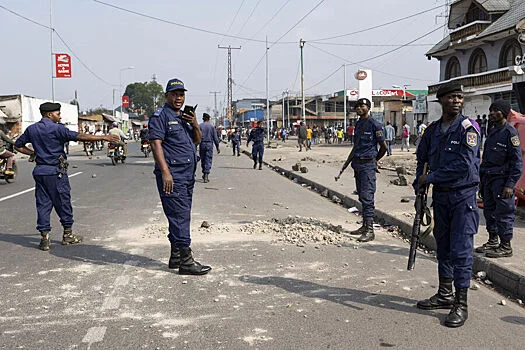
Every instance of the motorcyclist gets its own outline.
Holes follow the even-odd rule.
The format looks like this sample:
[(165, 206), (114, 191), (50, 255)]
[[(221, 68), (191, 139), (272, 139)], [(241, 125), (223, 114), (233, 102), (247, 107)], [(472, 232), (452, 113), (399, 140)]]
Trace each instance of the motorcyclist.
[(149, 142), (149, 131), (148, 126), (145, 122), (143, 125), (143, 129), (140, 131), (140, 135), (141, 143), (145, 142)]
[(13, 145), (14, 147), (15, 142), (9, 137), (5, 134), (4, 130), (1, 129), (5, 128), (2, 126), (6, 124), (4, 120), (0, 118), (0, 158), (7, 159), (7, 167), (5, 171), (5, 175), (14, 175), (15, 172), (14, 172), (12, 168), (14, 156), (14, 153), (13, 153), (9, 151), (5, 148), (5, 143), (8, 143)]
[(118, 128), (118, 123), (114, 122), (111, 129), (109, 130), (108, 134), (110, 135), (114, 135), (119, 136), (120, 140), (117, 144), (123, 148), (124, 156), (125, 158), (127, 155), (127, 146), (125, 142), (123, 141), (129, 139), (129, 137), (124, 134), (121, 129)]

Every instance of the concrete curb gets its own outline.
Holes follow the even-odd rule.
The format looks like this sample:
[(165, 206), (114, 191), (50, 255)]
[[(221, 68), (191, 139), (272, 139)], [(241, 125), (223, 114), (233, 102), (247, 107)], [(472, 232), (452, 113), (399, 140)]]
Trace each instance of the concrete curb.
[[(493, 286), (504, 291), (517, 298), (525, 301), (525, 276), (507, 269), (503, 266), (495, 263), (495, 260), (489, 259), (483, 256), (479, 256), (474, 253), (473, 260), (473, 276), (480, 271), (485, 271), (487, 276), (486, 278), (492, 282)], [(320, 194), (326, 190), (328, 191), (328, 195), (327, 199), (330, 200), (335, 195), (341, 200), (341, 204), (347, 208), (354, 207), (361, 209), (361, 205), (358, 200), (350, 197), (304, 177), (294, 172), (264, 161), (263, 163), (283, 176), (291, 180), (297, 179), (297, 184), (304, 184), (311, 187), (312, 190)], [(375, 219), (378, 223), (398, 226), (402, 235), (409, 239), (412, 229), (412, 225), (389, 214), (377, 208), (375, 210)], [(430, 250), (435, 251), (436, 247), (435, 241), (432, 235), (420, 240), (420, 244)], [(242, 153), (251, 157), (251, 152), (242, 149)]]

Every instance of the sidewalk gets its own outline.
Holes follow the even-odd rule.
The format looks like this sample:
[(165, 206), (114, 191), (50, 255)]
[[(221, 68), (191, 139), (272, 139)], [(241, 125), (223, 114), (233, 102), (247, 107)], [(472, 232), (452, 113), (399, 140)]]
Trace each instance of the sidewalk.
[[(264, 162), (278, 172), (296, 182), (308, 186), (313, 190), (337, 201), (334, 195), (340, 199), (342, 205), (349, 208), (354, 207), (361, 208), (356, 195), (352, 194), (355, 189), (355, 184), (352, 168), (349, 166), (338, 182), (334, 181), (339, 172), (351, 149), (351, 144), (337, 145), (331, 144), (312, 145), (312, 150), (299, 152), (297, 144), (297, 139), (292, 137), (285, 143), (272, 141), (272, 145), (277, 144), (277, 148), (265, 148)], [(415, 147), (409, 151), (401, 152), (399, 144), (393, 146), (393, 156), (385, 156), (380, 163), (382, 168), (377, 176), (377, 189), (375, 197), (376, 215), (376, 222), (383, 225), (391, 225), (398, 226), (405, 235), (410, 235), (414, 213), (414, 195), (411, 184), (415, 177), (416, 158), (414, 153)], [(513, 249), (515, 254), (509, 258), (489, 259), (480, 254), (474, 253), (473, 275), (482, 270), (486, 273), (486, 279), (493, 283), (495, 287), (500, 288), (523, 300), (525, 300), (525, 225), (525, 216), (519, 214), (525, 212), (519, 209), (514, 228)], [(394, 186), (390, 181), (398, 178), (394, 168), (398, 166), (404, 166), (410, 172), (406, 176), (409, 186)], [(485, 243), (488, 238), (482, 211), (480, 209), (480, 226), (477, 234), (474, 239), (475, 247)], [(292, 171), (292, 166), (298, 162), (308, 168), (308, 172)], [(430, 249), (435, 250), (435, 242), (432, 235), (422, 243)], [(248, 149), (244, 139), (241, 148), (244, 154), (249, 155), (251, 151), (251, 144)], [(349, 220), (361, 220), (354, 214), (349, 213)], [(401, 198), (409, 198), (409, 203), (402, 203)]]

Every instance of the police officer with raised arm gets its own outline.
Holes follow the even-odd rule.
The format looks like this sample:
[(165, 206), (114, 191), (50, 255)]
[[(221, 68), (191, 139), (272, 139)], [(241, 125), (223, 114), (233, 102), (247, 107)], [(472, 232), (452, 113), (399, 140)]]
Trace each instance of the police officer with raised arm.
[[(473, 255), (473, 236), (478, 231), (479, 217), (476, 196), (478, 190), (480, 158), (480, 134), (479, 125), (473, 120), (461, 114), (464, 100), (462, 86), (452, 81), (441, 86), (437, 91), (436, 96), (442, 108), (442, 117), (427, 127), (417, 150), (417, 167), (414, 188), (417, 192), (429, 184), (433, 185), (432, 194), (434, 218), (434, 227), (433, 232), (437, 246), (437, 252), (439, 285), (437, 293), (433, 296), (417, 303), (417, 307), (425, 310), (452, 309), (444, 321), (447, 327), (461, 327), (468, 317), (467, 294), (472, 273)], [(429, 174), (423, 174), (424, 164), (428, 164)], [(452, 284), (456, 288), (453, 294)]]

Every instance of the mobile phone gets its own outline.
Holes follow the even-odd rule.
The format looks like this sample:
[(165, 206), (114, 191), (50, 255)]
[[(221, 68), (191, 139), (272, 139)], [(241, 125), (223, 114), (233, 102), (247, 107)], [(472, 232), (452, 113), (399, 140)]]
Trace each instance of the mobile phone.
[(190, 114), (191, 112), (195, 112), (196, 109), (198, 105), (193, 106), (195, 107), (189, 105), (185, 105), (183, 112), (187, 114)]

